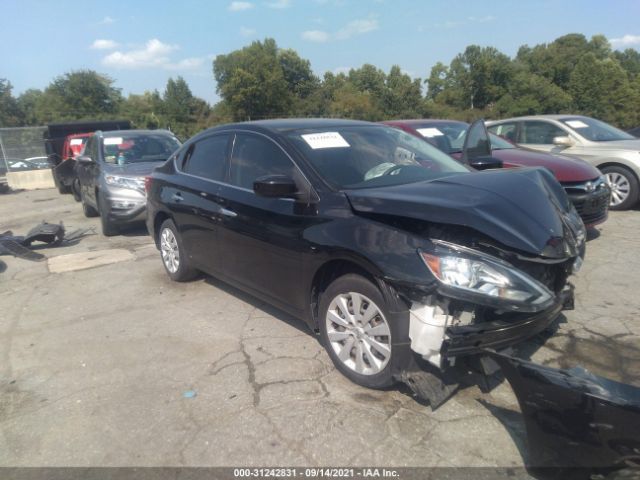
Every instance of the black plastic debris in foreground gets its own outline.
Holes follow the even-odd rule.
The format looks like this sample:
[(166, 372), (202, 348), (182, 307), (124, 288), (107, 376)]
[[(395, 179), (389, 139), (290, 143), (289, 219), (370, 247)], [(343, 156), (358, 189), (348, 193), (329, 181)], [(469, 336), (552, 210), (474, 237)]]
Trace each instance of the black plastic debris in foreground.
[(555, 369), (493, 352), (485, 352), (497, 362), (517, 397), (525, 422), (528, 440), (530, 471), (539, 478), (594, 478), (593, 474), (608, 475), (625, 468), (630, 475), (619, 478), (640, 478), (640, 388), (595, 375), (580, 367), (567, 370)]
[(25, 236), (14, 236), (10, 230), (0, 234), (0, 255), (11, 255), (20, 258), (32, 261), (42, 261), (47, 257), (31, 249), (36, 248), (55, 247), (64, 244), (68, 244), (83, 237), (89, 233), (93, 229), (78, 229), (65, 236), (65, 229), (62, 223), (58, 224), (54, 224), (43, 222), (30, 230)]

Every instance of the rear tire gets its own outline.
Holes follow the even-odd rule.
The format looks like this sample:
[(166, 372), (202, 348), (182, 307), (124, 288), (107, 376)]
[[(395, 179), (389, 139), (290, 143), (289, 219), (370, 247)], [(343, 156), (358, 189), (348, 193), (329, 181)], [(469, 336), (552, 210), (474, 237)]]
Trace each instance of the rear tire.
[(160, 246), (161, 259), (166, 272), (173, 281), (184, 282), (192, 280), (198, 276), (198, 270), (191, 266), (178, 231), (174, 223), (171, 219), (166, 219), (161, 226), (158, 235), (158, 243)]
[(609, 206), (610, 210), (626, 210), (631, 208), (637, 203), (640, 190), (638, 180), (634, 174), (628, 168), (621, 166), (609, 166), (602, 169), (602, 173), (606, 176), (612, 190), (612, 194), (611, 201)]
[(355, 383), (368, 388), (384, 388), (396, 384), (392, 372), (398, 359), (394, 356), (390, 325), (387, 320), (390, 316), (386, 301), (377, 287), (363, 276), (355, 274), (346, 274), (333, 281), (322, 295), (320, 302), (318, 320), (322, 342), (336, 368), (344, 375)]

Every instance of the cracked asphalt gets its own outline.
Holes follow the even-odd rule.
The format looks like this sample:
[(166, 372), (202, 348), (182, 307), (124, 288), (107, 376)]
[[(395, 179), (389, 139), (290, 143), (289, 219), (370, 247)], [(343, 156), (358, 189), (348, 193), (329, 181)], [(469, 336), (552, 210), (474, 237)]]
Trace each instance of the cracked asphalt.
[[(522, 466), (527, 459), (526, 436), (516, 400), (507, 382), (485, 395), (475, 386), (466, 387), (435, 412), (415, 401), (403, 386), (380, 392), (355, 386), (337, 372), (316, 338), (298, 320), (208, 276), (187, 284), (172, 283), (166, 275), (154, 246), (142, 226), (117, 237), (88, 236), (73, 244), (40, 251), (58, 265), (64, 265), (68, 254), (84, 254), (84, 260), (101, 259), (93, 268), (50, 273), (48, 262), (35, 263), (4, 256), (0, 260), (0, 466)], [(576, 286), (576, 310), (564, 313), (553, 336), (533, 338), (520, 352), (553, 367), (571, 367), (579, 364), (597, 374), (640, 386), (640, 255), (640, 211), (612, 212), (609, 221), (591, 233), (584, 268), (573, 280)], [(52, 189), (0, 195), (0, 229), (22, 234), (41, 221), (64, 222), (68, 229), (94, 227), (99, 232), (99, 220), (84, 218), (78, 203)]]

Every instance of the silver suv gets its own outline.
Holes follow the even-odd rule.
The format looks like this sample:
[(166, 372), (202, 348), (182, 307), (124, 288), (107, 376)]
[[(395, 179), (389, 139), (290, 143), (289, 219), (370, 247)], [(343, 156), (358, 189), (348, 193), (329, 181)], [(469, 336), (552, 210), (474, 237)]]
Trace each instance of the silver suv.
[(558, 153), (583, 159), (600, 169), (605, 175), (611, 187), (612, 192), (610, 208), (614, 210), (624, 210), (632, 207), (639, 201), (640, 155), (640, 140), (606, 123), (589, 117), (568, 115), (542, 115), (522, 117), (487, 122), (488, 130), (520, 146), (551, 153)]
[(146, 216), (146, 198), (144, 186), (144, 178), (151, 173), (153, 169), (164, 162), (182, 144), (171, 132), (164, 130), (124, 130), (122, 131), (97, 132), (89, 138), (84, 148), (83, 154), (77, 158), (76, 171), (80, 186), (80, 194), (84, 213), (87, 217), (100, 216), (103, 235), (108, 236), (117, 234), (120, 226), (126, 223), (145, 220)]

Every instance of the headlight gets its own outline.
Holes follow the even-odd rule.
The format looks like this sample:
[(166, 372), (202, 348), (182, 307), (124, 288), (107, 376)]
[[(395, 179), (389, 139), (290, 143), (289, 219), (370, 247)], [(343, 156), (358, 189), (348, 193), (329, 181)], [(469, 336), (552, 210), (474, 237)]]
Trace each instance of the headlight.
[(117, 187), (130, 189), (137, 190), (144, 192), (144, 180), (139, 178), (127, 177), (112, 175), (105, 176), (105, 182), (109, 185), (117, 186)]
[(554, 294), (543, 285), (528, 275), (502, 260), (462, 246), (439, 240), (432, 240), (436, 247), (430, 252), (419, 250), (420, 257), (432, 273), (442, 285), (445, 295), (464, 300), (469, 300), (499, 308), (526, 311), (537, 311), (547, 308), (553, 302)]

